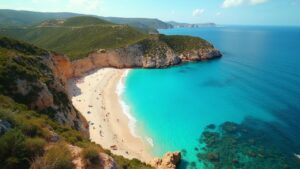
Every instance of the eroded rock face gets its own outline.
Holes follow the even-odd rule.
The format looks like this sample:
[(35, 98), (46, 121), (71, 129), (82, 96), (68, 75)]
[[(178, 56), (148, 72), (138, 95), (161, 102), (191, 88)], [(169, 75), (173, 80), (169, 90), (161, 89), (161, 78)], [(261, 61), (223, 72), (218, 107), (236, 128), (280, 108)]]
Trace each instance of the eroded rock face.
[(179, 152), (171, 152), (167, 153), (164, 157), (160, 159), (161, 158), (156, 158), (151, 161), (150, 164), (153, 167), (157, 169), (176, 169), (176, 166), (179, 162), (181, 158), (181, 153)]
[(62, 82), (71, 77), (80, 77), (85, 73), (94, 69), (105, 67), (126, 68), (144, 67), (145, 68), (161, 68), (179, 64), (183, 62), (196, 61), (208, 60), (221, 57), (222, 55), (218, 49), (212, 48), (201, 49), (197, 50), (193, 50), (185, 52), (179, 54), (174, 52), (171, 48), (167, 46), (163, 46), (162, 48), (154, 49), (151, 54), (148, 54), (141, 44), (136, 44), (123, 48), (109, 50), (99, 49), (98, 51), (91, 53), (85, 58), (77, 60), (71, 62), (63, 56), (55, 55), (54, 59), (54, 63), (56, 63), (56, 72), (61, 76)]
[(199, 61), (208, 60), (221, 57), (222, 55), (220, 51), (214, 48), (209, 48), (207, 49), (191, 50), (192, 51), (185, 52), (180, 55), (179, 56), (181, 60), (186, 62), (189, 61)]
[[(63, 56), (59, 56), (48, 53), (32, 58), (23, 56), (14, 56), (13, 60), (20, 70), (24, 71), (21, 73), (16, 73), (13, 68), (9, 69), (7, 76), (11, 76), (10, 80), (4, 79), (10, 83), (5, 86), (5, 95), (10, 96), (15, 100), (26, 105), (31, 109), (47, 115), (59, 122), (82, 132), (86, 136), (88, 136), (88, 126), (87, 122), (79, 112), (74, 107), (67, 93), (67, 87), (66, 83), (68, 78), (71, 77), (72, 70), (70, 66), (71, 62)], [(27, 71), (23, 70), (30, 70), (33, 72)]]

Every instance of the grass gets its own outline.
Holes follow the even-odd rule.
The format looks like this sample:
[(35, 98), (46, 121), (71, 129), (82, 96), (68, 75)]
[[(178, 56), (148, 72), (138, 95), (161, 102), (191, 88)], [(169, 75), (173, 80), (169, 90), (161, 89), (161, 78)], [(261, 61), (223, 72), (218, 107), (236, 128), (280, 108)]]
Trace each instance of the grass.
[(34, 169), (42, 169), (46, 168), (53, 169), (72, 169), (74, 168), (74, 164), (72, 162), (72, 156), (67, 146), (64, 142), (60, 142), (51, 146), (49, 150), (42, 156), (36, 158), (34, 162), (31, 164), (31, 168)]
[(113, 25), (112, 23), (95, 17), (89, 16), (77, 16), (79, 17), (74, 17), (66, 20), (63, 24), (65, 26), (79, 26), (96, 25)]
[[(9, 39), (5, 37), (0, 37), (0, 90), (0, 94), (12, 96), (15, 100), (19, 101), (25, 104), (29, 104), (38, 97), (38, 93), (41, 88), (37, 85), (38, 81), (46, 81), (54, 77), (50, 73), (50, 69), (43, 63), (42, 58), (34, 55), (47, 55), (46, 51), (25, 43)], [(27, 94), (22, 95), (22, 94), (16, 92), (18, 80), (25, 80), (33, 85), (27, 90)]]
[[(63, 22), (59, 21), (47, 21), (37, 26), (25, 28), (6, 28), (0, 29), (0, 33), (14, 38), (30, 42), (40, 47), (65, 54), (72, 60), (80, 59), (85, 57), (90, 53), (102, 49), (112, 49), (124, 47), (137, 43), (142, 43), (145, 47), (147, 56), (165, 56), (165, 49), (168, 47), (172, 48), (176, 53), (181, 53), (189, 50), (214, 47), (210, 43), (200, 38), (188, 36), (181, 36), (175, 35), (171, 36), (161, 35), (152, 35), (157, 36), (159, 40), (154, 41), (152, 36), (144, 33), (127, 25), (117, 25), (95, 17), (87, 16), (80, 16), (67, 19)], [(154, 52), (158, 49), (161, 52)]]
[[(137, 160), (130, 160), (123, 157), (114, 155), (110, 151), (102, 149), (102, 147), (91, 142), (77, 131), (66, 126), (59, 124), (48, 117), (44, 115), (41, 115), (34, 111), (30, 111), (26, 106), (15, 102), (11, 98), (0, 95), (0, 119), (7, 121), (11, 124), (13, 128), (2, 136), (0, 136), (0, 166), (6, 166), (12, 168), (29, 168), (30, 165), (36, 165), (34, 169), (38, 169), (38, 166), (42, 164), (47, 166), (56, 160), (59, 160), (55, 157), (60, 157), (59, 159), (63, 160), (59, 166), (67, 167), (71, 165), (65, 163), (70, 160), (66, 147), (65, 149), (60, 143), (57, 149), (55, 146), (50, 152), (44, 152), (44, 147), (48, 143), (44, 140), (48, 140), (50, 136), (50, 129), (51, 129), (58, 134), (63, 142), (84, 148), (83, 158), (88, 161), (89, 164), (93, 164), (97, 163), (96, 156), (97, 158), (96, 151), (110, 154), (119, 166), (126, 166), (133, 169), (145, 168), (146, 169), (151, 167)], [(28, 132), (28, 129), (34, 129), (35, 132)], [(38, 156), (32, 164), (32, 159), (37, 156)]]
[(168, 36), (164, 35), (160, 35), (159, 38), (159, 39), (167, 44), (172, 48), (175, 52), (180, 53), (191, 50), (205, 48), (211, 48), (213, 47), (210, 43), (205, 40), (201, 38), (189, 36), (184, 36), (174, 35)]
[(125, 25), (117, 25), (97, 18), (91, 17), (75, 17), (66, 20), (63, 25), (59, 26), (55, 26), (43, 27), (38, 26), (27, 28), (22, 28), (0, 29), (0, 33), (14, 38), (30, 42), (40, 47), (55, 51), (62, 53), (67, 54), (71, 60), (79, 59), (87, 56), (90, 52), (95, 51), (99, 49), (110, 49), (124, 47), (137, 42), (149, 36), (129, 26)]
[(97, 146), (89, 146), (85, 148), (84, 148), (81, 154), (82, 157), (86, 166), (91, 166), (100, 164), (101, 160), (100, 162), (99, 155), (99, 151)]

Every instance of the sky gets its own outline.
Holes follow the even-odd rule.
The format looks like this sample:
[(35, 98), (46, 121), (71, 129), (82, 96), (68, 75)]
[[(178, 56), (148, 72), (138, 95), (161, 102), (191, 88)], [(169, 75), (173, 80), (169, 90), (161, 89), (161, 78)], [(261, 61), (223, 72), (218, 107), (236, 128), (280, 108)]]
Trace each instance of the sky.
[(24, 10), (48, 12), (71, 12), (98, 15), (101, 16), (109, 16), (128, 17), (157, 18), (166, 21), (173, 21), (193, 23), (213, 22), (219, 24), (250, 25), (300, 25), (300, 0), (0, 0), (0, 9), (9, 9)]

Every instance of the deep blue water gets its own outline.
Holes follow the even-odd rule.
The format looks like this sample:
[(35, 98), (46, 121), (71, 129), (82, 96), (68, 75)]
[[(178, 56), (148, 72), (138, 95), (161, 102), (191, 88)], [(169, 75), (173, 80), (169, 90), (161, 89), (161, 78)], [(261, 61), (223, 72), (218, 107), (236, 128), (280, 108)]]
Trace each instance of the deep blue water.
[[(215, 60), (197, 63), (190, 63), (166, 69), (136, 69), (130, 72), (126, 80), (126, 89), (123, 96), (126, 103), (130, 106), (132, 115), (137, 119), (136, 130), (141, 136), (152, 138), (154, 146), (152, 151), (156, 155), (161, 156), (168, 151), (184, 150), (183, 159), (187, 162), (181, 164), (181, 168), (187, 168), (192, 161), (197, 163), (197, 168), (203, 168), (202, 162), (197, 159), (195, 147), (199, 145), (198, 141), (205, 127), (210, 124), (219, 125), (227, 121), (238, 123), (247, 123), (249, 118), (252, 119), (251, 127), (262, 126), (268, 126), (258, 131), (264, 130), (271, 135), (270, 139), (278, 149), (292, 155), (296, 153), (300, 154), (300, 51), (300, 27), (283, 27), (225, 26), (225, 27), (159, 30), (161, 33), (171, 35), (189, 35), (201, 37), (209, 41), (223, 53), (223, 58)], [(253, 119), (257, 121), (254, 124)]]

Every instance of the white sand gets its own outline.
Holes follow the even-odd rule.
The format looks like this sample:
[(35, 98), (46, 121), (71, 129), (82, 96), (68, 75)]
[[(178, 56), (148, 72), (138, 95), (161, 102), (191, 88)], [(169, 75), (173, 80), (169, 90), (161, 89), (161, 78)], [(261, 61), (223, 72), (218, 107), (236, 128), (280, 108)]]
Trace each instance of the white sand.
[(69, 93), (72, 97), (73, 104), (89, 122), (90, 139), (105, 148), (111, 150), (114, 154), (121, 155), (130, 159), (135, 158), (139, 159), (145, 162), (147, 162), (153, 158), (150, 153), (151, 147), (149, 143), (133, 135), (129, 127), (130, 123), (130, 114), (125, 114), (120, 104), (121, 102), (117, 93), (121, 91), (122, 85), (121, 81), (126, 74), (126, 70), (123, 70), (111, 68), (103, 68), (96, 71), (91, 72), (84, 77), (79, 79), (73, 79), (69, 80)]

